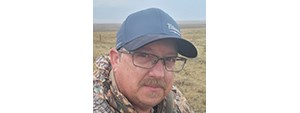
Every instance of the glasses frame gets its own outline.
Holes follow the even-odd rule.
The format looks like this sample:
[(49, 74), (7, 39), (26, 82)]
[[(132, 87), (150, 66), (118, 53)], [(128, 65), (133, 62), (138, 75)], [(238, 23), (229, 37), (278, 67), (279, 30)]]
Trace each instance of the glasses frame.
[[(132, 57), (132, 62), (134, 65), (134, 66), (146, 69), (150, 69), (154, 67), (159, 61), (160, 60), (164, 61), (162, 62), (164, 66), (164, 67), (167, 71), (174, 72), (180, 72), (184, 67), (186, 63), (187, 59), (183, 57), (175, 56), (171, 56), (174, 57), (177, 59), (183, 60), (183, 62), (182, 67), (178, 70), (172, 70), (167, 68), (166, 63), (166, 59), (171, 57), (160, 57), (154, 54), (143, 52), (132, 51), (122, 50), (117, 51), (120, 53), (130, 54)], [(135, 54), (136, 54), (139, 53), (151, 55), (156, 57), (157, 58), (151, 67), (147, 68), (149, 67), (145, 67), (135, 64), (135, 59), (134, 61), (135, 57), (134, 59)]]

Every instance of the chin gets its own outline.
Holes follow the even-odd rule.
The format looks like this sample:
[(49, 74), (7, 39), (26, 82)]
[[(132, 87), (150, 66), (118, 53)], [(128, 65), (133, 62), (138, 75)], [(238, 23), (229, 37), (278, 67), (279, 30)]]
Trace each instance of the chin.
[(161, 102), (164, 98), (165, 96), (164, 97), (163, 93), (147, 93), (149, 94), (141, 95), (141, 98), (139, 100), (144, 104), (152, 107), (156, 105)]

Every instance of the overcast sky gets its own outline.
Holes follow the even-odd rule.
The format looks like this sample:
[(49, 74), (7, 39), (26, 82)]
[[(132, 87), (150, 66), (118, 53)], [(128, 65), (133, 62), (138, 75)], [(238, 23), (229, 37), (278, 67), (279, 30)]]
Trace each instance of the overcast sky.
[(176, 20), (178, 21), (193, 20), (205, 20), (206, 16), (206, 1), (204, 0), (93, 0), (93, 22), (96, 23), (120, 23), (124, 21), (128, 15), (134, 12), (144, 9), (152, 7), (160, 8), (166, 12)]

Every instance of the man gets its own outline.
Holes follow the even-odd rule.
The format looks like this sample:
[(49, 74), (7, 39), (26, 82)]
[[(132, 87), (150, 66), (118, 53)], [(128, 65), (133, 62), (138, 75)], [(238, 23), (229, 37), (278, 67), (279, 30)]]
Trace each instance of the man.
[(179, 56), (179, 54), (186, 57), (193, 58), (197, 57), (197, 51), (194, 45), (181, 37), (180, 31), (177, 24), (168, 14), (161, 10), (156, 8), (149, 8), (129, 15), (122, 25), (117, 34), (116, 47), (111, 49), (109, 55), (100, 57), (96, 61), (96, 65), (99, 69), (94, 72), (94, 113), (112, 112), (139, 113), (186, 113), (193, 112), (189, 107), (186, 100), (178, 89), (173, 85), (174, 79), (174, 73), (182, 70), (186, 62), (186, 58)]

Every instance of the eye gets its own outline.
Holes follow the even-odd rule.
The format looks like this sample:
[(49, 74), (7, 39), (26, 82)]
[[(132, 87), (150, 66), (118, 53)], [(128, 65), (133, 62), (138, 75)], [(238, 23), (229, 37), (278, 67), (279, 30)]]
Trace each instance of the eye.
[(168, 62), (175, 62), (176, 61), (176, 57), (167, 57), (164, 59)]
[(149, 54), (145, 53), (136, 53), (137, 58), (138, 57), (142, 57), (146, 58), (149, 57)]

